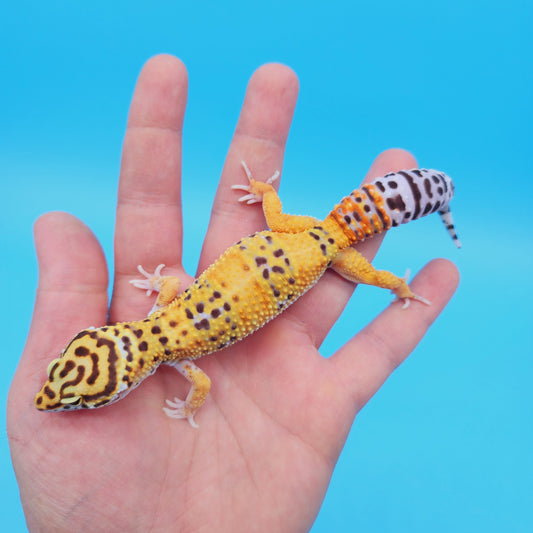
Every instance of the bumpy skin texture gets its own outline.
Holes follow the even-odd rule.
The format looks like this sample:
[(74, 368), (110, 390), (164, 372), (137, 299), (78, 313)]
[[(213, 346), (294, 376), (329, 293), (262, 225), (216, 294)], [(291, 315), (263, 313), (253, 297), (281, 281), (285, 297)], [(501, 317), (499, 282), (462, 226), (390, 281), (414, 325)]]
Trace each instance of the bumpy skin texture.
[(84, 330), (73, 339), (59, 358), (51, 362), (48, 368), (48, 379), (35, 399), (36, 408), (51, 411), (98, 407), (117, 401), (139, 384), (163, 363), (171, 364), (191, 382), (192, 387), (186, 400), (167, 400), (166, 414), (174, 418), (187, 418), (194, 427), (194, 413), (204, 403), (210, 388), (210, 380), (191, 360), (224, 348), (246, 337), (275, 317), (313, 286), (329, 266), (350, 281), (369, 284), (389, 289), (400, 299), (416, 299), (429, 303), (412, 293), (405, 280), (385, 271), (378, 271), (351, 246), (387, 229), (437, 211), (441, 214), (454, 241), (459, 246), (448, 206), (453, 194), (453, 185), (449, 177), (439, 171), (414, 169), (386, 175), (356, 190), (342, 200), (322, 222), (311, 217), (282, 214), (280, 201), (270, 182), (257, 182), (249, 175), (251, 185), (238, 187), (250, 193), (242, 199), (262, 202), (266, 220), (271, 229), (244, 238), (231, 247), (179, 296), (177, 279), (155, 276), (146, 287), (159, 291), (158, 308), (143, 320)]

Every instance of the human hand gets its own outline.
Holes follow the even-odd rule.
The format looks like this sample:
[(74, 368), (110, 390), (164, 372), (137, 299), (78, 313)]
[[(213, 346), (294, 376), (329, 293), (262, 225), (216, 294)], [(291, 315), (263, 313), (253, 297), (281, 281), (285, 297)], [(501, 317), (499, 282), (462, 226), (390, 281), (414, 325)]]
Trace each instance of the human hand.
[[(167, 272), (179, 276), (183, 289), (193, 279), (182, 270), (182, 228), (180, 194), (181, 135), (188, 79), (182, 62), (168, 56), (158, 56), (149, 61), (141, 73), (133, 98), (124, 145), (117, 210), (114, 289), (108, 312), (106, 263), (96, 238), (80, 221), (65, 213), (50, 213), (37, 220), (35, 233), (40, 272), (38, 291), (30, 334), (10, 391), (8, 405), (8, 433), (13, 461), (29, 529), (43, 531), (274, 531), (308, 531), (320, 508), (335, 464), (356, 415), (394, 369), (412, 351), (451, 296), (458, 281), (455, 267), (445, 260), (431, 261), (412, 282), (413, 289), (431, 300), (432, 306), (413, 305), (406, 311), (394, 303), (329, 359), (322, 358), (317, 349), (341, 312), (355, 287), (330, 271), (312, 290), (275, 320), (244, 341), (198, 362), (213, 382), (211, 393), (196, 418), (200, 428), (166, 417), (161, 408), (166, 398), (185, 395), (189, 385), (165, 365), (119, 403), (98, 410), (43, 414), (34, 409), (33, 398), (42, 383), (48, 363), (60, 353), (68, 340), (82, 328), (144, 317), (153, 303), (129, 284), (139, 263), (149, 270), (161, 263), (168, 265)], [(284, 148), (299, 87), (294, 73), (280, 64), (261, 67), (252, 77), (221, 178), (199, 264), (200, 272), (238, 238), (265, 227), (261, 208), (240, 205), (229, 186), (242, 180), (241, 160), (248, 161), (256, 176), (268, 176), (282, 167)], [(410, 154), (395, 149), (378, 156), (366, 178), (416, 166)], [(382, 238), (378, 236), (357, 248), (372, 259)]]

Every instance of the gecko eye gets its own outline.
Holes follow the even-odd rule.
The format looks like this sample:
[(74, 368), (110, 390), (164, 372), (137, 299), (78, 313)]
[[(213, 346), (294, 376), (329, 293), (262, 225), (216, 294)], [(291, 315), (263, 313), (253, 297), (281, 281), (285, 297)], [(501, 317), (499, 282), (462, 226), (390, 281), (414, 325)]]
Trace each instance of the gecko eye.
[(47, 374), (50, 379), (52, 374), (57, 364), (59, 363), (60, 359), (61, 358), (56, 358), (50, 362), (47, 368)]

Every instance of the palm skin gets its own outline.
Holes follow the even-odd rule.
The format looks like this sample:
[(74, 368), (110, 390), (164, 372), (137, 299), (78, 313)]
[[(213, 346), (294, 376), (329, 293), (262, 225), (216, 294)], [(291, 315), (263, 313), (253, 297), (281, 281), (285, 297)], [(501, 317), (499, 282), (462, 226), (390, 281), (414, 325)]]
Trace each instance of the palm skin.
[[(38, 292), (30, 335), (10, 390), (8, 405), (8, 436), (28, 526), (31, 531), (270, 531), (289, 532), (309, 530), (320, 508), (334, 467), (355, 416), (398, 364), (411, 352), (452, 295), (458, 280), (456, 267), (441, 259), (428, 264), (412, 283), (414, 291), (432, 300), (430, 308), (414, 302), (406, 312), (394, 303), (328, 360), (321, 357), (317, 349), (350, 297), (353, 285), (329, 271), (315, 288), (265, 328), (233, 347), (198, 361), (213, 383), (212, 392), (195, 418), (201, 427), (195, 431), (187, 422), (168, 419), (161, 409), (165, 398), (185, 397), (188, 386), (175, 370), (165, 366), (119, 403), (93, 411), (47, 414), (36, 411), (31, 400), (45, 377), (45, 368), (76, 332), (88, 326), (142, 318), (154, 302), (129, 285), (139, 263), (149, 270), (163, 261), (185, 286), (191, 281), (181, 266), (182, 231), (180, 197), (181, 134), (188, 79), (181, 61), (166, 55), (151, 59), (142, 71), (133, 98), (124, 145), (117, 212), (114, 292), (108, 311), (106, 261), (94, 236), (80, 221), (64, 213), (50, 213), (37, 220), (35, 234), (40, 271)], [(239, 160), (245, 159), (260, 180), (282, 166), (283, 152), (298, 92), (297, 78), (287, 67), (267, 64), (253, 74), (222, 175), (199, 265), (200, 272), (228, 246), (243, 236), (265, 227), (261, 208), (240, 205), (229, 185), (244, 181)], [(378, 156), (366, 179), (397, 169), (417, 166), (410, 154), (392, 149)], [(370, 259), (375, 253), (382, 237), (377, 237), (358, 247)]]

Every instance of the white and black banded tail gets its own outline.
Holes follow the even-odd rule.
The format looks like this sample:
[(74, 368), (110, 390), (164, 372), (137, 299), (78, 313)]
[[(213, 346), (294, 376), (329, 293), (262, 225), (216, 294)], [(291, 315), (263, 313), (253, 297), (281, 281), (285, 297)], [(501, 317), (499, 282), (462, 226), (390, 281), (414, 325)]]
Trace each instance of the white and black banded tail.
[(412, 169), (387, 174), (355, 190), (335, 207), (331, 214), (344, 229), (348, 235), (353, 235), (354, 242), (359, 242), (372, 235), (388, 229), (435, 212), (439, 213), (449, 233), (457, 247), (461, 245), (456, 233), (449, 205), (454, 193), (454, 186), (451, 178), (444, 173), (436, 170), (420, 169)]

